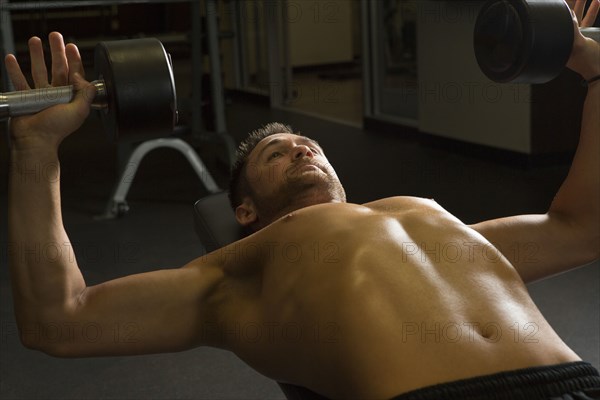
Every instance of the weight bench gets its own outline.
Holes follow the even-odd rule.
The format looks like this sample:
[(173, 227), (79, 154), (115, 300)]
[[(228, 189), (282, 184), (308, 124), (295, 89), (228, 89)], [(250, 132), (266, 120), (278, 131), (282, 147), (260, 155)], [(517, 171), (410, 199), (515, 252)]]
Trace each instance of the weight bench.
[[(211, 252), (236, 241), (244, 237), (246, 234), (243, 228), (239, 225), (231, 208), (229, 202), (227, 192), (219, 192), (207, 196), (197, 201), (194, 206), (194, 224), (196, 232), (207, 253)], [(304, 388), (293, 385), (277, 382), (288, 400), (326, 400), (326, 398)]]

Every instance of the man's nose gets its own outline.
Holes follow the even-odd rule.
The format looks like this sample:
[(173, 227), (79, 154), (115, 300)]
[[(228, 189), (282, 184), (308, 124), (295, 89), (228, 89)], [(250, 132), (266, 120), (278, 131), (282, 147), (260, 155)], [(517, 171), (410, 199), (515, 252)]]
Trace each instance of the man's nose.
[(308, 146), (302, 145), (297, 145), (296, 147), (295, 145), (293, 156), (294, 154), (294, 159), (302, 158), (304, 157), (308, 157), (313, 158), (314, 156), (313, 152), (311, 150)]

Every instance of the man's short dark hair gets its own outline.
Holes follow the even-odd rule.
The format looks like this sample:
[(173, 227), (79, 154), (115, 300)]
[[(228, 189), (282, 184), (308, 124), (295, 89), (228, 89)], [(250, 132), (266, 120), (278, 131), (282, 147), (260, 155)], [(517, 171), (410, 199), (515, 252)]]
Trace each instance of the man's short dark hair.
[(243, 198), (251, 193), (251, 189), (246, 174), (246, 168), (249, 155), (260, 141), (269, 136), (280, 133), (295, 133), (290, 126), (277, 122), (273, 122), (251, 132), (246, 139), (243, 140), (238, 147), (236, 154), (236, 159), (232, 168), (229, 186), (229, 198), (231, 206), (234, 210), (243, 202)]

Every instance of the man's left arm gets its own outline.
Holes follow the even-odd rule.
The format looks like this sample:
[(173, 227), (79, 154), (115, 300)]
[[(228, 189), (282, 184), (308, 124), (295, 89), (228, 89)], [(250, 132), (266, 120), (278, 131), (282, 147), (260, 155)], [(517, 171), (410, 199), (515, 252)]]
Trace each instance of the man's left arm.
[[(600, 81), (595, 81), (589, 85), (583, 111), (581, 132), (577, 150), (567, 177), (559, 189), (546, 214), (516, 216), (487, 221), (470, 226), (485, 237), (501, 251), (515, 267), (525, 282), (529, 282), (556, 274), (592, 262), (600, 257)], [(574, 17), (576, 36), (574, 47), (568, 66), (587, 80), (600, 75), (600, 45), (590, 39), (585, 39), (580, 35), (576, 18)], [(599, 11), (596, 4), (594, 15)]]

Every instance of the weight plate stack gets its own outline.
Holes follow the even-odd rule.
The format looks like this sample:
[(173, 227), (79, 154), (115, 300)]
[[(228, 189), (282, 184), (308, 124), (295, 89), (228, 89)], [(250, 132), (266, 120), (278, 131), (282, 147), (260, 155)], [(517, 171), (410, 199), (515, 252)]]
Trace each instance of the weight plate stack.
[(569, 6), (562, 0), (491, 0), (484, 5), (479, 14), (475, 25), (474, 38), (475, 56), (482, 72), (491, 80), (501, 83), (545, 83), (555, 78), (564, 68), (571, 53), (574, 36), (574, 29)]
[(95, 66), (98, 79), (104, 80), (108, 106), (100, 112), (109, 140), (116, 142), (120, 136), (137, 134), (147, 136), (165, 136), (171, 134), (177, 121), (177, 106), (175, 85), (171, 61), (161, 42), (154, 38), (124, 40), (100, 42), (95, 49)]

